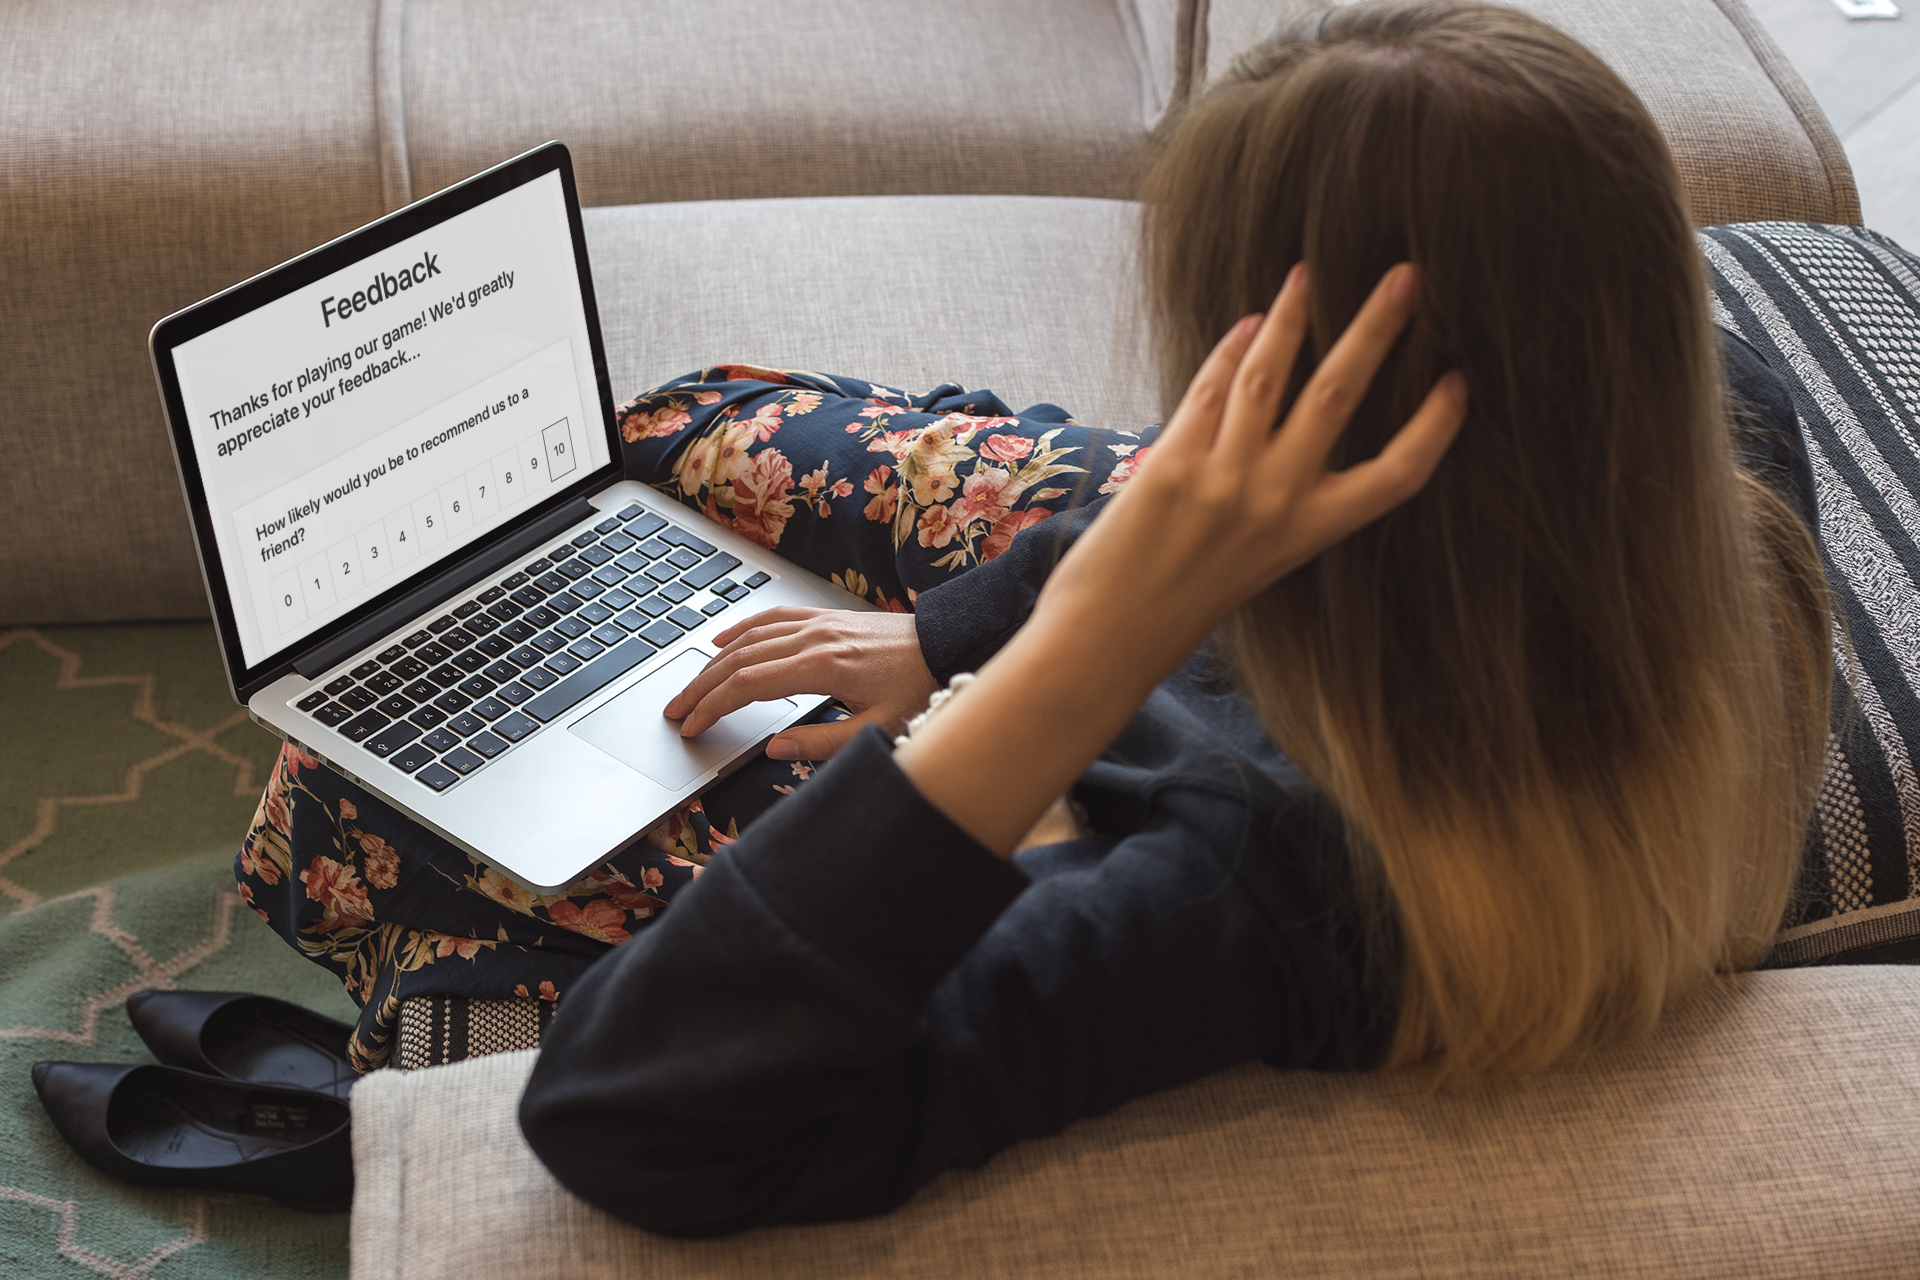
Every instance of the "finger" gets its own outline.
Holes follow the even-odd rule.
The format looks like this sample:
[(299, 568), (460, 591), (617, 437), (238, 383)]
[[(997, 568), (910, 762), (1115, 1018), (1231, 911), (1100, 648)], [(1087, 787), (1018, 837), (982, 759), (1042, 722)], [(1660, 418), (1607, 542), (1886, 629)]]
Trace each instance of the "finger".
[(818, 608), (795, 606), (779, 606), (755, 614), (738, 622), (714, 636), (711, 643), (718, 647), (724, 648), (736, 638), (757, 627), (774, 623), (803, 621), (825, 611)]
[(1324, 478), (1314, 495), (1306, 515), (1306, 524), (1321, 531), (1322, 542), (1314, 554), (1412, 498), (1427, 484), (1463, 424), (1468, 402), (1468, 388), (1464, 375), (1456, 369), (1439, 379), (1410, 419), (1374, 458)]
[(865, 717), (855, 717), (834, 723), (797, 726), (781, 732), (768, 742), (765, 754), (775, 760), (824, 760), (832, 757), (856, 736), (868, 721)]
[(1292, 268), (1236, 370), (1221, 431), (1221, 443), (1225, 448), (1243, 450), (1264, 445), (1270, 438), (1285, 391), (1310, 323), (1310, 290), (1306, 265), (1300, 262)]
[(707, 692), (685, 715), (679, 730), (684, 737), (697, 736), (725, 716), (753, 702), (810, 694), (833, 694), (833, 690), (818, 653), (803, 649), (792, 654), (744, 663)]
[(1159, 450), (1190, 448), (1204, 449), (1212, 443), (1228, 400), (1234, 375), (1259, 329), (1261, 318), (1258, 314), (1245, 317), (1230, 329), (1215, 346), (1194, 376), (1158, 442)]
[(748, 632), (709, 661), (695, 677), (663, 707), (663, 712), (669, 719), (680, 719), (722, 683), (741, 669), (757, 664), (790, 657), (803, 652), (810, 646), (799, 624), (785, 624)]
[(1385, 358), (1412, 315), (1419, 288), (1418, 269), (1411, 263), (1400, 263), (1386, 272), (1308, 381), (1289, 414), (1286, 426), (1287, 450), (1296, 464), (1321, 465), (1363, 397)]

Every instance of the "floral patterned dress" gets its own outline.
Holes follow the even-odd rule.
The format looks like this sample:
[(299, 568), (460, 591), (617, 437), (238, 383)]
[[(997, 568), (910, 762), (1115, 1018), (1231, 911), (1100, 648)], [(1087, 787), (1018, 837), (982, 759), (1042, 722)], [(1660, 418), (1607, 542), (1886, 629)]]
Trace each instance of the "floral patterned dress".
[[(724, 364), (679, 378), (622, 406), (616, 413), (629, 474), (885, 610), (910, 611), (919, 593), (1000, 555), (1020, 532), (1126, 481), (1151, 448), (1152, 435), (1085, 427), (1046, 403), (1015, 415), (990, 392), (968, 392), (949, 383), (919, 396), (848, 378)], [(559, 998), (588, 965), (653, 920), (716, 850), (811, 775), (812, 763), (757, 759), (657, 823), (640, 840), (556, 895), (529, 892), (289, 744), (282, 751), (235, 863), (240, 895), (290, 945), (336, 974), (362, 1010), (348, 1052), (362, 1071), (385, 1063), (402, 999), (429, 995)], [(845, 710), (829, 706), (819, 718), (844, 718)]]

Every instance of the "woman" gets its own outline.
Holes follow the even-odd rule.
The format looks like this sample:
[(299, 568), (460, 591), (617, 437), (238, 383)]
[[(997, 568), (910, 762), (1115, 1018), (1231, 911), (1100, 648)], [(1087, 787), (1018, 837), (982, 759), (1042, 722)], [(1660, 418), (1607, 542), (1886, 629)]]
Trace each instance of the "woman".
[[(1754, 963), (1786, 909), (1822, 761), (1831, 657), (1804, 455), (1765, 368), (1732, 346), (1724, 364), (1757, 423), (1731, 409), (1678, 177), (1650, 118), (1617, 78), (1575, 42), (1517, 13), (1450, 0), (1400, 1), (1320, 13), (1252, 54), (1166, 130), (1146, 180), (1145, 285), (1171, 416), (1118, 491), (1012, 539), (1003, 555), (920, 594), (914, 615), (762, 614), (722, 634), (723, 653), (668, 709), (690, 735), (750, 699), (809, 690), (841, 698), (854, 720), (789, 730), (768, 755), (834, 759), (738, 835), (651, 923), (572, 982), (521, 1106), (522, 1131), (558, 1178), (583, 1197), (652, 1229), (693, 1235), (887, 1210), (943, 1170), (1240, 1061), (1330, 1070), (1423, 1065), (1456, 1080), (1533, 1069), (1576, 1047), (1639, 1035), (1708, 976)], [(627, 415), (642, 460), (686, 470), (701, 447), (677, 402), (721, 393), (698, 381), (661, 391)], [(1036, 818), (1068, 788), (1092, 834), (1009, 856)], [(958, 672), (979, 672), (896, 748), (884, 732)]]
[[(1599, 61), (1566, 37), (1514, 12), (1436, 0), (1325, 12), (1252, 54), (1170, 128), (1147, 180), (1146, 287), (1173, 412), (1151, 456), (1097, 517), (1052, 524), (1014, 544), (1031, 550), (1081, 528), (1025, 618), (970, 624), (979, 675), (896, 748), (871, 728), (713, 863), (652, 930), (598, 964), (567, 996), (520, 1108), (524, 1134), (558, 1178), (582, 1196), (650, 1228), (690, 1235), (885, 1210), (946, 1167), (974, 1165), (1009, 1143), (1243, 1060), (1317, 1069), (1426, 1065), (1455, 1080), (1534, 1069), (1574, 1048), (1637, 1036), (1708, 976), (1754, 963), (1787, 907), (1820, 770), (1829, 692), (1828, 617), (1815, 549), (1793, 506), (1737, 469), (1702, 275), (1673, 163), (1643, 107)], [(796, 614), (756, 618), (672, 708), (691, 733), (750, 697), (806, 688), (838, 693), (883, 720), (953, 668), (902, 676), (899, 697), (835, 678), (829, 632), (895, 653), (876, 624)], [(1069, 786), (1096, 835), (1005, 861), (1026, 828)], [(1748, 456), (1805, 507), (1805, 465), (1778, 413)], [(919, 623), (946, 618), (992, 566), (920, 598)], [(923, 654), (966, 652), (937, 626)], [(1238, 695), (1202, 643), (1215, 633)]]

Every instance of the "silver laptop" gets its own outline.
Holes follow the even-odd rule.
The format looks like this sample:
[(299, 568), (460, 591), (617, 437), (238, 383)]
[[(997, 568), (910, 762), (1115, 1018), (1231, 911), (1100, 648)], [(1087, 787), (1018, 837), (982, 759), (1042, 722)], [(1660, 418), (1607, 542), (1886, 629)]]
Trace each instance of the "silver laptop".
[(544, 892), (567, 885), (825, 701), (820, 696), (753, 703), (689, 741), (661, 710), (713, 654), (712, 634), (771, 606), (871, 607), (638, 483), (625, 479), (570, 155), (553, 142), (181, 311), (155, 325), (150, 345), (231, 687), (253, 718), (520, 883)]

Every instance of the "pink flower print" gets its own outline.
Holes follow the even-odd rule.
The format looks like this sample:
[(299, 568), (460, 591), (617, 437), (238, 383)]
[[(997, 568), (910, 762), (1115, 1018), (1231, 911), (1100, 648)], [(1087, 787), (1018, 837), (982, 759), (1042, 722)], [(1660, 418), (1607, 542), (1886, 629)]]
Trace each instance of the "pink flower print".
[(290, 840), (291, 836), (290, 815), (286, 802), (284, 791), (271, 786), (263, 798), (262, 807), (267, 824), (273, 831)]
[(1033, 441), (1025, 437), (1007, 434), (996, 434), (991, 436), (980, 446), (979, 453), (984, 458), (1007, 463), (1015, 463), (1032, 453)]
[(720, 441), (714, 433), (708, 432), (694, 439), (687, 447), (677, 468), (678, 485), (683, 496), (695, 494), (703, 487), (718, 483), (717, 475), (720, 446)]
[(758, 437), (754, 418), (728, 425), (721, 435), (710, 481), (716, 487), (737, 481), (752, 465), (750, 450)]
[(783, 385), (789, 381), (782, 371), (746, 364), (723, 364), (715, 367), (714, 372), (720, 375), (719, 381), (753, 381)]
[(963, 486), (961, 499), (954, 504), (957, 516), (966, 523), (979, 519), (997, 522), (1017, 500), (1025, 486), (1013, 481), (1011, 471), (1003, 468), (981, 465), (968, 477)]
[(606, 898), (593, 898), (583, 908), (565, 899), (552, 903), (547, 912), (553, 923), (578, 934), (611, 944), (627, 941), (630, 935), (624, 927), (627, 914)]
[[(637, 918), (646, 918), (667, 904), (663, 899), (640, 891), (625, 876), (613, 871), (593, 872), (590, 877), (604, 889), (608, 901), (622, 910), (633, 912)], [(656, 869), (645, 868), (641, 879), (651, 887), (660, 885), (664, 879)]]
[(1097, 491), (1101, 494), (1117, 492), (1136, 474), (1139, 467), (1153, 451), (1156, 446), (1147, 446), (1136, 451), (1123, 458), (1110, 472), (1108, 478)]
[(922, 431), (910, 451), (900, 460), (902, 479), (909, 483), (915, 504), (924, 507), (949, 500), (959, 483), (954, 466), (973, 457), (971, 449), (956, 440), (948, 429), (938, 426)]
[(870, 419), (895, 413), (900, 412), (898, 407), (890, 404), (880, 403), (874, 403), (859, 411), (858, 417)]
[(462, 959), (472, 960), (485, 944), (475, 938), (463, 938), (441, 934), (435, 949), (436, 958), (445, 958), (455, 955)]
[(717, 403), (723, 398), (720, 392), (707, 390), (694, 392), (694, 399), (699, 404), (705, 406)]
[(796, 761), (791, 764), (792, 773), (799, 779), (803, 781), (808, 780), (813, 772), (813, 768), (808, 762)]
[(767, 449), (754, 457), (748, 471), (734, 481), (732, 528), (769, 549), (775, 549), (787, 524), (794, 513), (794, 507), (788, 496), (792, 487), (792, 471), (790, 463), (778, 450)]
[(558, 994), (554, 985), (551, 981), (542, 981), (539, 985), (539, 997), (550, 1002), (557, 1002)]
[(668, 403), (648, 413), (631, 413), (620, 423), (620, 432), (623, 440), (628, 443), (635, 443), (643, 440), (670, 436), (692, 422), (691, 414)]
[(488, 867), (472, 885), (481, 894), (497, 903), (521, 914), (530, 916), (537, 903), (536, 894)]
[(319, 763), (316, 759), (297, 748), (289, 745), (284, 749), (282, 758), (286, 765), (289, 773), (297, 773), (300, 768), (315, 769), (319, 767)]
[(962, 526), (950, 508), (942, 505), (933, 505), (924, 510), (918, 522), (918, 540), (921, 547), (946, 547)]
[(298, 877), (306, 886), (306, 897), (321, 904), (330, 918), (372, 921), (373, 913), (365, 891), (351, 867), (323, 856), (315, 859)]
[(981, 562), (992, 560), (1006, 551), (1017, 534), (1048, 518), (1053, 513), (1043, 509), (1030, 509), (1025, 511), (1008, 513), (997, 520), (988, 536), (981, 545)]
[(658, 888), (664, 884), (664, 875), (655, 867), (645, 867), (642, 872), (642, 885), (647, 888)]
[(339, 803), (339, 817), (345, 821), (352, 821), (357, 819), (358, 815), (357, 807), (351, 800), (343, 798)]
[(828, 462), (823, 461), (822, 465), (799, 480), (798, 485), (807, 495), (807, 502), (816, 508), (819, 516), (824, 519), (830, 515), (830, 499), (848, 496), (852, 493), (851, 483), (845, 479), (828, 483)]
[(359, 840), (365, 854), (363, 866), (367, 881), (372, 887), (383, 890), (393, 888), (396, 882), (400, 862), (399, 853), (378, 836), (363, 834)]
[(913, 449), (921, 434), (918, 430), (909, 429), (897, 431), (884, 431), (867, 445), (869, 452), (888, 452), (898, 461), (904, 459)]
[(806, 415), (817, 409), (822, 401), (822, 396), (816, 392), (806, 392), (792, 395), (785, 408), (789, 417), (797, 417)]
[(516, 984), (513, 990), (513, 994), (517, 997), (522, 998), (529, 998), (529, 994), (525, 984)]
[(893, 519), (899, 500), (899, 486), (890, 482), (892, 471), (890, 467), (883, 465), (872, 469), (864, 483), (865, 491), (875, 496), (865, 506), (864, 513), (866, 520), (885, 523)]
[(276, 886), (280, 881), (280, 872), (270, 858), (255, 856), (252, 842), (248, 841), (242, 848), (240, 862), (243, 873), (249, 876), (256, 876), (269, 886)]
[(765, 443), (783, 426), (784, 409), (780, 404), (771, 402), (760, 405), (753, 416), (736, 424), (739, 428), (752, 431), (752, 442)]

